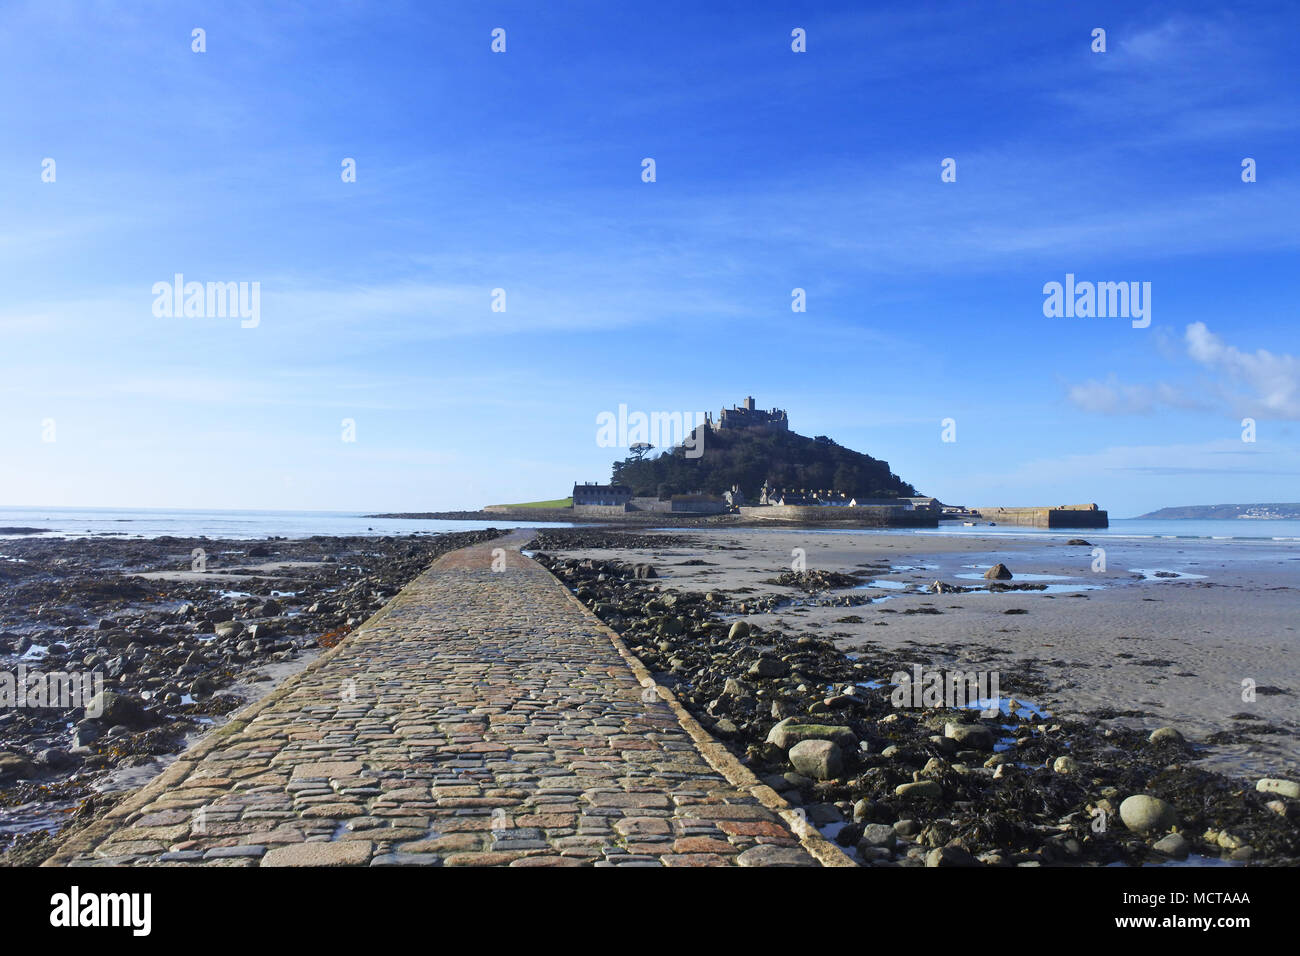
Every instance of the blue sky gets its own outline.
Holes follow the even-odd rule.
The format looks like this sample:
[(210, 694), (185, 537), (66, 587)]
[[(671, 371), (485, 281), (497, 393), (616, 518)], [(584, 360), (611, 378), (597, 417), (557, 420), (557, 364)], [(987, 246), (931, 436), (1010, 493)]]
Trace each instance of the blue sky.
[[(925, 492), (964, 504), (1049, 504), (1096, 500), (1118, 517), (1173, 504), (1300, 499), (1300, 389), (1297, 8), (1290, 4), (1063, 4), (467, 3), (122, 3), (4, 3), (0, 48), (0, 409), (0, 502), (10, 505), (428, 510), (561, 496), (575, 480), (606, 479), (617, 450), (596, 445), (596, 416), (604, 410), (716, 411), (748, 396), (789, 410), (792, 427), (881, 457)], [(1069, 273), (1082, 280), (1151, 282), (1152, 324), (1143, 330), (1122, 318), (1045, 318), (1042, 286)], [(154, 316), (152, 286), (179, 273), (188, 280), (261, 283), (260, 321)], [(807, 289), (807, 313), (790, 311), (792, 288)], [(790, 51), (792, 28), (807, 30), (807, 53)], [(1241, 182), (1242, 158), (1257, 160), (1258, 182)], [(957, 182), (939, 181), (943, 158), (957, 160)], [(1090, 52), (1093, 28), (1107, 30), (1107, 52)], [(941, 442), (942, 419), (955, 418), (957, 442)], [(506, 29), (506, 53), (489, 50), (495, 27)], [(642, 158), (655, 158), (657, 182), (642, 182)], [(506, 289), (506, 312), (490, 310), (492, 289)], [(206, 30), (206, 53), (191, 52), (193, 28)], [(1257, 420), (1255, 443), (1240, 440), (1245, 416)], [(357, 160), (355, 184), (339, 175), (346, 157)], [(343, 418), (356, 421), (356, 441), (341, 441)], [(56, 160), (56, 181), (42, 182), (43, 159)]]

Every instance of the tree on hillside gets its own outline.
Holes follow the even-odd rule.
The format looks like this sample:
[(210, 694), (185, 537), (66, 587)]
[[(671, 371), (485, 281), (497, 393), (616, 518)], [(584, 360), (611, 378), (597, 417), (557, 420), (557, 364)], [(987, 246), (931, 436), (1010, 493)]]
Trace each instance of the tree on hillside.
[(654, 458), (632, 458), (613, 464), (613, 481), (631, 487), (635, 495), (657, 495), (661, 497), (698, 491), (719, 495), (738, 484), (748, 499), (756, 501), (765, 480), (774, 488), (797, 489), (828, 489), (858, 498), (884, 498), (916, 495), (915, 488), (891, 472), (888, 463), (840, 446), (824, 436), (814, 439), (794, 433), (754, 429), (730, 429), (708, 433), (702, 457), (688, 458), (680, 445)]

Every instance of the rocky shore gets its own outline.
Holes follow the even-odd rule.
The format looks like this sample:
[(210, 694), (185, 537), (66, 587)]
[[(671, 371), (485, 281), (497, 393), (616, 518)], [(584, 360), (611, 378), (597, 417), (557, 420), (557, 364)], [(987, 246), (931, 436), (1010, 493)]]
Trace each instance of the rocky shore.
[[(765, 608), (745, 595), (667, 588), (651, 562), (553, 556), (552, 551), (669, 549), (680, 543), (665, 535), (625, 535), (601, 528), (540, 531), (528, 548), (596, 614), (624, 637), (630, 648), (713, 734), (726, 742), (745, 764), (864, 864), (888, 866), (1152, 864), (1189, 860), (1281, 865), (1300, 863), (1300, 786), (1291, 780), (1245, 780), (1195, 767), (1206, 744), (1192, 744), (1173, 726), (1147, 732), (1101, 721), (1055, 718), (1024, 702), (1038, 699), (1043, 688), (1031, 668), (1001, 670), (1002, 711), (987, 718), (973, 708), (898, 706), (895, 697), (899, 657), (867, 642), (854, 654), (843, 653), (825, 631), (756, 626), (744, 618)], [(825, 595), (856, 584), (858, 576), (810, 572), (798, 589)], [(923, 665), (962, 658), (961, 649), (937, 644), (916, 650), (913, 660)]]
[(103, 684), (99, 694), (79, 707), (7, 706), (0, 708), (0, 863), (30, 865), (49, 851), (52, 833), (69, 823), (80, 825), (107, 809), (121, 788), (139, 786), (196, 737), (216, 727), (227, 713), (260, 696), (369, 617), (439, 554), (500, 535), (493, 530), (398, 537), (321, 537), (256, 541), (201, 538), (19, 538), (0, 541), (0, 675), (71, 673)]

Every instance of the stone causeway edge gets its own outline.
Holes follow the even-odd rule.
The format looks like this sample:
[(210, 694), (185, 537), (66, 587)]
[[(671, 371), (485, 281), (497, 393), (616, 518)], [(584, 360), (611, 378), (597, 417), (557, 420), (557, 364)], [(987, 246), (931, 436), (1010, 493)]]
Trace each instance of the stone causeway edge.
[[(408, 588), (413, 582), (456, 551), (439, 556), (431, 565), (412, 578), (390, 601), (338, 643), (261, 698), (233, 712), (229, 721), (188, 747), (154, 779), (126, 796), (95, 822), (61, 840), (57, 850), (39, 865), (43, 867), (78, 867), (77, 858), (88, 856), (128, 817), (150, 804), (158, 795), (187, 778), (228, 735), (238, 732), (294, 689), (301, 678), (327, 665), (357, 633), (379, 625), (395, 608), (409, 599)], [(858, 867), (842, 849), (824, 837), (803, 814), (761, 781), (691, 715), (668, 687), (658, 684), (643, 663), (630, 651), (620, 635), (593, 614), (559, 579), (534, 561), (596, 630), (605, 635), (643, 688), (651, 688), (667, 704), (708, 765), (736, 789), (749, 794), (763, 806), (779, 815), (808, 853), (824, 867)]]
[(692, 740), (708, 764), (733, 787), (754, 797), (760, 804), (778, 814), (799, 840), (804, 849), (824, 867), (859, 867), (839, 846), (823, 836), (802, 813), (770, 787), (764, 784), (727, 749), (725, 745), (711, 735), (681, 703), (670, 689), (656, 682), (648, 669), (628, 648), (620, 635), (594, 615), (559, 579), (555, 578), (556, 583), (570, 600), (590, 619), (593, 627), (606, 635), (644, 688), (652, 688), (674, 713), (680, 725)]

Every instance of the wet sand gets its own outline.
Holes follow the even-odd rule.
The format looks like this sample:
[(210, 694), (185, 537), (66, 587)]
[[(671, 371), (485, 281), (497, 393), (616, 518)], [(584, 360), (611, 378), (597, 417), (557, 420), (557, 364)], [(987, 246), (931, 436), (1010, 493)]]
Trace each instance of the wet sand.
[[(1085, 715), (1147, 729), (1173, 725), (1200, 747), (1199, 762), (1204, 768), (1244, 776), (1296, 776), (1300, 762), (1300, 548), (1276, 542), (1093, 538), (1090, 545), (1069, 545), (1062, 539), (1032, 539), (1003, 536), (828, 533), (730, 529), (706, 532), (672, 532), (694, 545), (637, 550), (565, 551), (562, 555), (653, 563), (664, 585), (682, 591), (717, 591), (738, 602), (773, 596), (785, 602), (773, 612), (746, 615), (752, 623), (833, 638), (846, 653), (871, 643), (877, 651), (896, 652), (899, 671), (917, 663), (970, 670), (1029, 671), (1048, 688), (1034, 704), (1058, 715)], [(795, 548), (803, 549), (807, 569), (862, 574), (880, 586), (833, 590), (812, 597), (768, 581), (791, 568)], [(1045, 575), (1049, 590), (934, 594), (915, 590), (933, 583), (985, 588), (984, 568), (1005, 562), (1018, 585), (1032, 575)], [(829, 603), (846, 596), (872, 600), (851, 608)], [(1094, 570), (1094, 547), (1105, 548), (1105, 570)], [(1254, 681), (1254, 700), (1244, 699), (1243, 681)]]

